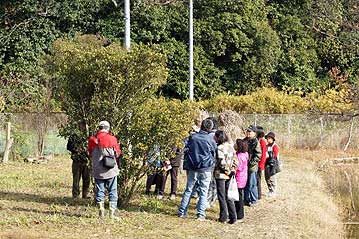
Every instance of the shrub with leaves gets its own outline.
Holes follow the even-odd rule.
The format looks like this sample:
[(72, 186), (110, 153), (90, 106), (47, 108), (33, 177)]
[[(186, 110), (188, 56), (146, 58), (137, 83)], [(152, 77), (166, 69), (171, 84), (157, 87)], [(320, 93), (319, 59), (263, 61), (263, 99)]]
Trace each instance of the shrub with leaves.
[(147, 172), (146, 162), (148, 151), (152, 149), (157, 145), (161, 145), (161, 157), (166, 158), (171, 156), (172, 147), (180, 144), (192, 122), (193, 107), (188, 103), (183, 103), (175, 100), (155, 99), (154, 95), (162, 85), (166, 82), (167, 72), (163, 55), (155, 51), (151, 47), (143, 45), (136, 45), (129, 51), (114, 43), (108, 46), (104, 46), (104, 41), (99, 37), (90, 35), (79, 36), (72, 41), (66, 40), (59, 40), (54, 43), (52, 54), (48, 59), (48, 68), (56, 77), (54, 84), (63, 109), (69, 117), (69, 124), (63, 128), (62, 135), (67, 136), (71, 133), (79, 120), (86, 119), (91, 133), (95, 135), (98, 122), (102, 120), (108, 120), (111, 125), (111, 131), (119, 140), (123, 151), (119, 180), (120, 189), (119, 194), (120, 203), (125, 206), (137, 190), (141, 179)]

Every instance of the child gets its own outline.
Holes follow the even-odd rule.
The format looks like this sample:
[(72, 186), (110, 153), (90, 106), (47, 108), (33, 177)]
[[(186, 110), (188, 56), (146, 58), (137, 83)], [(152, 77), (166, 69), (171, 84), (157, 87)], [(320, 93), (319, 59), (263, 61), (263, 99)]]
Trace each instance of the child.
[(265, 179), (269, 190), (268, 197), (274, 197), (276, 194), (276, 181), (275, 174), (280, 171), (279, 170), (279, 148), (277, 144), (275, 142), (275, 135), (273, 132), (269, 132), (265, 137), (267, 141), (267, 157), (265, 171)]
[(237, 219), (241, 221), (244, 217), (244, 189), (246, 185), (247, 181), (248, 163), (249, 158), (248, 151), (248, 145), (246, 140), (241, 139), (237, 139), (236, 141), (235, 148), (238, 160), (238, 167), (236, 171), (236, 178), (239, 194), (239, 201), (236, 201), (235, 204), (237, 215)]

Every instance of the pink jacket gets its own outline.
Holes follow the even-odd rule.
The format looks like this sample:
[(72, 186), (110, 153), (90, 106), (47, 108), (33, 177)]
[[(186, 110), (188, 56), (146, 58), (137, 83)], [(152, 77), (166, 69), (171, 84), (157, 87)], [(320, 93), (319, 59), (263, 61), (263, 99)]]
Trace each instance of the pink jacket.
[(243, 188), (245, 187), (247, 182), (247, 178), (248, 164), (249, 156), (247, 152), (243, 153), (238, 153), (237, 151), (238, 165), (235, 176), (236, 178), (238, 188)]

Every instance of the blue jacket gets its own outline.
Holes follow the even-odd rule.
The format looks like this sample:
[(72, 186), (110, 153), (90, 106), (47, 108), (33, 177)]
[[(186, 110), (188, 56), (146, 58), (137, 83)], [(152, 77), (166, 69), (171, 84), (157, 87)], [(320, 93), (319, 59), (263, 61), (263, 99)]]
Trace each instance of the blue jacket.
[(185, 148), (184, 163), (184, 170), (193, 170), (201, 172), (205, 172), (212, 171), (215, 164), (215, 154), (217, 146), (214, 140), (213, 136), (206, 132), (201, 130), (200, 132), (194, 134), (189, 137), (188, 142)]

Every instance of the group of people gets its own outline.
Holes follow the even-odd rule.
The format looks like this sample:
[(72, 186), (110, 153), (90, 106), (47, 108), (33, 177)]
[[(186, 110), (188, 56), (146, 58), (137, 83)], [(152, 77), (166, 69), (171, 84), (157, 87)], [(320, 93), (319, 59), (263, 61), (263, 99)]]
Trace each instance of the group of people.
[[(159, 199), (163, 199), (167, 177), (171, 174), (171, 188), (170, 199), (175, 199), (177, 194), (177, 177), (181, 164), (187, 175), (187, 182), (178, 211), (179, 218), (186, 217), (191, 198), (196, 194), (198, 195), (197, 210), (197, 217), (200, 221), (206, 218), (206, 209), (212, 205), (218, 199), (220, 210), (218, 221), (232, 224), (244, 218), (244, 205), (255, 206), (261, 198), (262, 192), (261, 182), (263, 174), (269, 191), (267, 197), (274, 197), (276, 193), (276, 173), (280, 172), (279, 148), (275, 141), (275, 135), (272, 131), (265, 135), (262, 127), (250, 125), (246, 130), (246, 138), (238, 139), (232, 144), (230, 143), (225, 131), (219, 130), (215, 118), (211, 117), (203, 120), (200, 124), (200, 128), (194, 127), (189, 137), (184, 140), (185, 148), (173, 147), (175, 157), (165, 161), (160, 160), (160, 145), (148, 152), (148, 159), (149, 171), (146, 184), (146, 194), (150, 193), (151, 185), (156, 184), (155, 193)], [(117, 208), (118, 195), (117, 188), (117, 179), (119, 172), (119, 158), (121, 151), (117, 139), (110, 132), (110, 124), (106, 121), (101, 121), (98, 126), (98, 133), (87, 140), (80, 137), (86, 129), (85, 122), (79, 122), (79, 132), (70, 137), (66, 148), (71, 152), (73, 180), (72, 197), (76, 198), (80, 196), (79, 180), (83, 179), (82, 192), (82, 198), (88, 198), (90, 179), (90, 158), (94, 182), (95, 199), (99, 209), (99, 217), (103, 218), (105, 214), (104, 204), (106, 191), (108, 192), (110, 217), (116, 219), (115, 213)], [(84, 148), (84, 141), (88, 144)]]
[[(208, 118), (202, 121), (200, 131), (191, 135), (184, 149), (184, 168), (187, 172), (187, 184), (178, 211), (178, 216), (181, 218), (186, 217), (191, 197), (194, 191), (198, 192), (197, 213), (198, 220), (205, 220), (206, 215), (205, 212), (210, 205), (208, 197), (214, 193), (211, 184), (215, 182), (218, 201), (219, 201), (220, 213), (218, 221), (233, 224), (244, 218), (244, 205), (251, 206), (256, 206), (262, 195), (261, 179), (264, 174), (268, 189), (268, 197), (274, 197), (276, 194), (276, 181), (275, 174), (280, 171), (279, 152), (279, 148), (275, 141), (275, 135), (272, 131), (265, 135), (262, 127), (250, 125), (246, 130), (246, 137), (243, 139), (237, 139), (233, 145), (229, 143), (226, 132), (222, 130), (212, 130), (217, 127), (212, 119)], [(237, 183), (238, 198), (229, 197), (229, 191), (233, 182)]]

